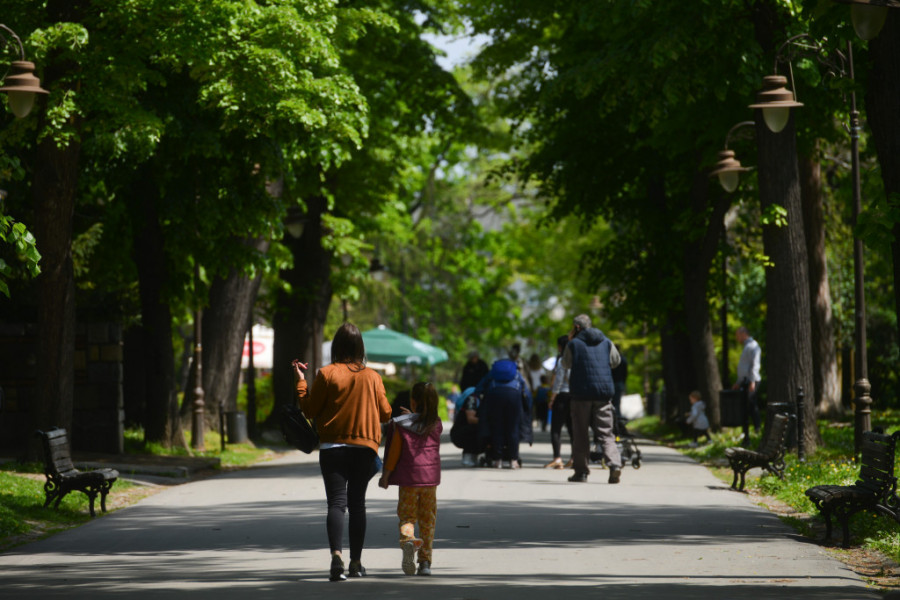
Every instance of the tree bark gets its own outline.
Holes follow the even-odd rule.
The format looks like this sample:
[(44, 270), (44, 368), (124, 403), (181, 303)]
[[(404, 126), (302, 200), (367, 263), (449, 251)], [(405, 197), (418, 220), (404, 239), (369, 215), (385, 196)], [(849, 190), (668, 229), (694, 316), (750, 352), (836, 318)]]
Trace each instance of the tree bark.
[[(799, 387), (808, 394), (812, 387), (812, 360), (808, 264), (801, 208), (799, 173), (797, 162), (796, 139), (793, 117), (781, 133), (771, 133), (757, 109), (756, 130), (758, 150), (758, 176), (761, 206), (764, 215), (779, 204), (785, 209), (787, 223), (781, 226), (771, 223), (763, 226), (763, 238), (764, 250), (772, 264), (766, 267), (767, 331), (768, 348), (763, 348), (767, 377), (767, 401), (794, 405)], [(804, 429), (802, 433), (807, 453), (813, 451), (821, 441), (816, 423), (815, 404), (807, 401), (804, 405)]]
[(812, 399), (817, 406), (819, 415), (832, 417), (841, 414), (840, 382), (838, 377), (837, 356), (834, 339), (832, 308), (826, 258), (824, 213), (823, 206), (824, 197), (820, 165), (814, 158), (801, 155), (798, 159), (802, 209), (808, 261), (813, 375)]
[[(209, 306), (203, 313), (202, 333), (203, 363), (202, 375), (205, 394), (205, 412), (208, 423), (218, 423), (219, 409), (222, 405), (227, 412), (236, 410), (237, 389), (239, 384), (242, 356), (249, 312), (257, 297), (262, 277), (261, 273), (251, 279), (238, 270), (232, 270), (226, 278), (218, 278), (213, 281), (210, 290)], [(263, 238), (244, 242), (264, 254), (268, 250), (269, 242)]]
[(690, 347), (690, 341), (682, 325), (686, 322), (683, 312), (669, 311), (666, 316), (660, 334), (662, 356), (663, 378), (665, 389), (665, 420), (670, 422), (686, 411), (688, 394), (695, 388), (695, 372), (693, 365)]
[[(686, 242), (684, 257), (684, 302), (686, 319), (698, 389), (710, 409), (709, 418), (712, 430), (720, 429), (721, 417), (719, 394), (721, 381), (718, 360), (716, 355), (709, 306), (708, 294), (710, 273), (724, 225), (724, 216), (730, 204), (729, 199), (721, 194), (714, 203), (703, 235)], [(705, 214), (709, 205), (709, 180), (705, 173), (698, 171), (692, 188), (691, 199), (695, 213)]]
[[(867, 88), (865, 98), (866, 114), (877, 154), (886, 196), (895, 206), (899, 200), (891, 197), (900, 193), (900, 17), (895, 10), (889, 10), (885, 26), (879, 35), (868, 43), (869, 52), (872, 68), (867, 79)], [(898, 336), (900, 336), (900, 273), (900, 223), (894, 223), (892, 249), (895, 310), (897, 317)]]
[(67, 428), (71, 439), (74, 407), (74, 353), (76, 320), (74, 275), (71, 249), (72, 229), (80, 150), (80, 144), (73, 143), (64, 148), (58, 148), (52, 139), (47, 138), (38, 145), (34, 178), (36, 216), (35, 236), (41, 256), (41, 273), (38, 278), (38, 310), (37, 357), (41, 374), (36, 383), (36, 399), (33, 416), (35, 429), (46, 429), (56, 426)]
[(183, 443), (182, 433), (174, 382), (174, 352), (172, 342), (172, 315), (164, 290), (168, 277), (168, 269), (164, 247), (164, 236), (157, 211), (158, 189), (154, 184), (151, 170), (146, 166), (139, 170), (131, 189), (131, 197), (135, 203), (133, 207), (134, 239), (134, 259), (138, 270), (139, 290), (141, 304), (144, 390), (146, 394), (144, 425), (145, 441), (160, 443), (167, 447)]
[[(32, 411), (33, 429), (46, 429), (57, 426), (66, 428), (73, 443), (74, 395), (74, 357), (76, 318), (74, 272), (71, 253), (72, 229), (81, 146), (79, 141), (71, 141), (61, 148), (51, 136), (45, 138), (38, 144), (35, 163), (33, 191), (35, 202), (35, 238), (42, 257), (40, 262), (41, 272), (37, 280), (38, 300), (36, 357), (42, 374), (37, 380)], [(48, 22), (78, 22), (80, 13), (80, 4), (61, 0), (50, 0), (46, 7)], [(44, 70), (44, 87), (54, 89), (62, 78), (77, 65), (55, 61), (51, 54)], [(27, 450), (28, 459), (39, 459), (40, 450), (36, 442), (30, 441)], [(76, 116), (68, 126), (78, 132), (81, 127), (82, 118)], [(41, 112), (39, 131), (48, 127), (46, 110)]]
[(321, 219), (327, 208), (327, 199), (317, 197), (308, 199), (305, 229), (299, 238), (286, 237), (285, 241), (288, 245), (294, 258), (294, 267), (281, 273), (283, 280), (291, 286), (291, 294), (281, 293), (278, 297), (278, 304), (273, 321), (274, 336), (273, 351), (273, 390), (276, 408), (266, 421), (272, 423), (279, 407), (294, 400), (293, 376), (290, 367), (291, 361), (296, 358), (309, 363), (307, 379), (312, 382), (316, 372), (322, 365), (321, 349), (323, 329), (332, 296), (332, 287), (330, 277), (331, 254), (321, 246), (324, 233)]

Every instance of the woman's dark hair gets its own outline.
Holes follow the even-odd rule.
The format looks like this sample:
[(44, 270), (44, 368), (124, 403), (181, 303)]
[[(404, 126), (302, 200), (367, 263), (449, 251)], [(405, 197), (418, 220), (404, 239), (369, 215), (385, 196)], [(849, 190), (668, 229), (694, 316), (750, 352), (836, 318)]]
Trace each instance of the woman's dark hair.
[(411, 393), (411, 398), (415, 401), (418, 414), (416, 422), (422, 424), (424, 432), (430, 432), (435, 426), (439, 419), (438, 410), (438, 404), (439, 398), (435, 387), (430, 382), (417, 382), (413, 387)]
[(361, 366), (365, 366), (366, 358), (364, 342), (359, 329), (351, 323), (345, 322), (338, 329), (333, 338), (331, 349), (331, 363), (353, 364)]

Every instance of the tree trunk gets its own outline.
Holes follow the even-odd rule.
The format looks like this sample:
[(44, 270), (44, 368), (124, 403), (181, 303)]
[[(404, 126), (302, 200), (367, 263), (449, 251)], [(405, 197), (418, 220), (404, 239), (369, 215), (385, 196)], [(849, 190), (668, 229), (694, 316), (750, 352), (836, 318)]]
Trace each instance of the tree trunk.
[[(786, 224), (771, 223), (763, 226), (763, 238), (764, 250), (772, 264), (766, 268), (767, 330), (768, 348), (763, 349), (767, 375), (767, 398), (769, 402), (794, 404), (799, 387), (808, 394), (812, 387), (812, 369), (808, 264), (801, 208), (799, 173), (797, 164), (796, 141), (793, 117), (781, 133), (772, 133), (767, 127), (758, 109), (756, 117), (756, 133), (758, 149), (758, 176), (761, 205), (764, 216), (779, 205), (786, 210)], [(811, 452), (820, 443), (814, 403), (807, 401), (804, 405), (804, 429), (802, 433), (806, 451)]]
[[(76, 316), (74, 274), (71, 251), (72, 229), (81, 145), (78, 141), (71, 141), (64, 147), (59, 147), (51, 135), (38, 144), (34, 169), (35, 235), (38, 249), (42, 256), (40, 263), (41, 273), (37, 280), (38, 299), (36, 356), (41, 372), (36, 384), (35, 399), (32, 409), (33, 429), (46, 429), (57, 426), (66, 428), (73, 443), (74, 395), (74, 359)], [(46, 7), (48, 22), (78, 22), (80, 8), (74, 3), (57, 0), (50, 0)], [(52, 90), (76, 65), (57, 61), (52, 54), (47, 57), (43, 86)], [(29, 440), (27, 453), (30, 460), (38, 459), (41, 452), (36, 442)], [(82, 119), (76, 116), (69, 125), (76, 133), (80, 130)], [(38, 131), (48, 127), (46, 111), (42, 111)]]
[(160, 443), (166, 447), (183, 444), (182, 432), (174, 383), (174, 352), (172, 342), (172, 317), (168, 300), (163, 292), (168, 276), (163, 233), (157, 209), (158, 191), (149, 168), (144, 166), (135, 178), (130, 194), (136, 204), (133, 208), (134, 238), (134, 258), (138, 271), (143, 337), (143, 362), (144, 388), (146, 392), (146, 412), (144, 420), (145, 441)]
[[(713, 207), (703, 236), (685, 243), (684, 262), (684, 302), (686, 319), (698, 389), (710, 410), (710, 424), (713, 430), (720, 429), (721, 417), (719, 394), (721, 380), (713, 336), (708, 295), (710, 273), (724, 225), (724, 216), (730, 203), (728, 198), (720, 194)], [(698, 171), (692, 188), (691, 199), (695, 213), (704, 215), (709, 204), (709, 180), (705, 173)]]
[(38, 278), (38, 305), (37, 358), (41, 373), (36, 382), (36, 399), (33, 416), (35, 429), (46, 429), (56, 426), (67, 428), (71, 442), (74, 407), (74, 353), (76, 320), (74, 275), (71, 250), (72, 228), (77, 180), (80, 145), (75, 143), (60, 149), (52, 139), (47, 138), (39, 144), (35, 163), (34, 186), (36, 213), (35, 235), (41, 256), (41, 273)]
[[(895, 10), (889, 10), (885, 26), (879, 35), (868, 43), (872, 69), (868, 76), (865, 100), (866, 112), (879, 162), (881, 174), (887, 198), (900, 193), (900, 17)], [(897, 317), (898, 336), (900, 336), (900, 265), (900, 223), (894, 223), (892, 249), (895, 310)]]
[(833, 325), (832, 308), (826, 258), (823, 194), (820, 165), (814, 158), (801, 155), (798, 159), (802, 208), (808, 260), (813, 376), (812, 399), (818, 408), (818, 414), (831, 417), (839, 415), (842, 411)]
[[(294, 268), (282, 272), (282, 279), (291, 286), (291, 294), (281, 293), (278, 298), (278, 305), (273, 321), (274, 334), (273, 355), (273, 390), (276, 410), (280, 405), (294, 401), (293, 375), (290, 366), (291, 361), (296, 358), (309, 363), (307, 379), (311, 382), (322, 363), (321, 349), (323, 328), (332, 296), (330, 276), (331, 254), (322, 247), (323, 229), (321, 219), (326, 210), (327, 202), (324, 198), (312, 198), (307, 201), (307, 212), (304, 230), (299, 238), (286, 237), (285, 241), (289, 246), (294, 258)], [(273, 412), (266, 421), (271, 424), (277, 412)]]
[[(203, 313), (202, 333), (203, 363), (202, 375), (205, 394), (205, 412), (208, 423), (218, 423), (219, 409), (222, 405), (227, 412), (236, 410), (237, 389), (240, 377), (240, 369), (250, 307), (255, 303), (262, 276), (261, 272), (252, 280), (238, 270), (232, 270), (227, 278), (218, 278), (213, 281), (210, 290), (209, 306)], [(263, 254), (268, 250), (269, 241), (261, 239), (245, 241)]]
[(693, 368), (689, 339), (681, 325), (686, 321), (682, 312), (668, 311), (660, 333), (662, 356), (663, 378), (665, 389), (665, 406), (664, 411), (665, 421), (671, 422), (681, 414), (687, 411), (688, 402), (687, 398), (691, 390), (695, 389), (695, 372)]

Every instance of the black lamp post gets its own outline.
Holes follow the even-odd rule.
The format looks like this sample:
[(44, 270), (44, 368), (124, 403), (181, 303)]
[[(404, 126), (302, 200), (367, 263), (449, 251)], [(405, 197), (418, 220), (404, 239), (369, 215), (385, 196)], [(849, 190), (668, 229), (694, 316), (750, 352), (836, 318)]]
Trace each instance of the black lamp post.
[[(201, 329), (202, 311), (199, 307), (199, 298), (197, 298), (198, 305), (194, 314), (194, 350), (193, 359), (195, 367), (195, 386), (193, 392), (192, 415), (192, 432), (191, 447), (202, 452), (205, 448), (204, 437), (205, 430), (204, 417), (204, 391), (202, 383), (202, 333)], [(199, 281), (199, 265), (195, 264), (195, 271), (194, 275), (195, 287)]]
[(0, 92), (4, 92), (8, 95), (9, 105), (11, 110), (17, 118), (23, 118), (29, 114), (33, 106), (36, 94), (48, 94), (48, 91), (40, 87), (40, 79), (34, 75), (35, 64), (25, 60), (24, 46), (16, 33), (5, 25), (0, 24), (0, 39), (5, 44), (10, 45), (14, 41), (18, 49), (20, 60), (12, 61), (8, 72), (4, 79)]
[[(859, 451), (863, 432), (871, 430), (871, 386), (867, 378), (867, 354), (863, 251), (863, 241), (854, 233), (854, 275), (855, 369), (856, 381), (854, 385), (855, 396), (855, 449)], [(808, 35), (803, 34), (790, 38), (782, 45), (782, 49), (794, 44), (803, 52), (811, 53), (836, 76), (847, 77), (853, 82), (854, 72), (852, 45), (848, 40), (846, 56), (839, 51), (832, 52), (837, 60), (831, 59), (821, 45), (809, 39)], [(849, 129), (851, 140), (851, 162), (853, 194), (853, 227), (856, 227), (861, 208), (861, 195), (859, 149), (859, 136), (860, 126), (855, 93), (851, 85), (850, 100), (850, 120)], [(780, 131), (776, 128), (783, 115), (774, 116), (791, 104), (784, 93), (793, 94), (785, 90), (770, 94), (769, 99), (764, 99), (761, 92), (758, 104), (752, 106), (762, 109), (765, 116), (768, 109), (773, 117), (765, 117), (767, 125), (773, 131)], [(770, 87), (776, 83), (783, 84), (787, 81), (781, 76), (769, 76), (765, 78)], [(785, 123), (790, 113), (783, 113)], [(865, 31), (869, 32), (873, 26), (866, 26)], [(868, 7), (872, 2), (861, 2)], [(795, 101), (792, 106), (803, 106)], [(783, 55), (780, 49), (778, 55)], [(775, 82), (776, 77), (781, 81)]]

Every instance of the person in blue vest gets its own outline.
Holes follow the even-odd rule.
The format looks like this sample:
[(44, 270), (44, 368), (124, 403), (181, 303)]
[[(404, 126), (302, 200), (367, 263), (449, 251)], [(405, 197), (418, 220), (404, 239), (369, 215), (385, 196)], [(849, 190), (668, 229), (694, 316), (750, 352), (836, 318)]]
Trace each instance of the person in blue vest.
[(569, 482), (587, 482), (589, 471), (590, 439), (589, 430), (593, 429), (599, 440), (610, 469), (609, 483), (619, 483), (622, 469), (622, 460), (616, 444), (614, 429), (615, 411), (612, 402), (616, 391), (611, 370), (620, 364), (620, 355), (614, 344), (599, 330), (592, 327), (590, 317), (584, 313), (573, 318), (573, 327), (569, 334), (570, 340), (563, 353), (562, 366), (569, 369), (570, 413), (572, 425), (572, 450), (574, 474), (569, 478)]
[(480, 411), (486, 419), (479, 419), (479, 426), (486, 426), (490, 447), (489, 465), (495, 468), (520, 468), (519, 449), (520, 442), (532, 443), (533, 439), (532, 423), (530, 418), (532, 397), (528, 386), (513, 360), (501, 359), (494, 362), (489, 373), (478, 385), (473, 395), (483, 398)]

